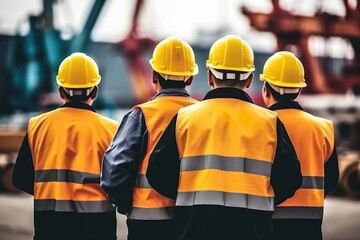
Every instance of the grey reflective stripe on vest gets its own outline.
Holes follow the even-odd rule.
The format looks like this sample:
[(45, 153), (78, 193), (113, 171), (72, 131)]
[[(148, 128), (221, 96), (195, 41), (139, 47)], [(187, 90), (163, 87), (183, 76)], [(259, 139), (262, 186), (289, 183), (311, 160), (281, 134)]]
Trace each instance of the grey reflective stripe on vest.
[(273, 219), (322, 219), (323, 217), (323, 208), (321, 207), (296, 207), (290, 206), (292, 207), (283, 206), (285, 207), (275, 207), (275, 210), (273, 214)]
[[(161, 220), (172, 219), (173, 217), (172, 207), (158, 208), (143, 208), (133, 207), (133, 208), (130, 213), (128, 218), (130, 219), (147, 220)], [(146, 175), (142, 174), (138, 174), (136, 178), (135, 187), (135, 188), (152, 189), (153, 189), (149, 183), (146, 177)]]
[[(75, 212), (94, 213), (107, 212), (114, 211), (114, 208), (110, 202), (105, 200), (93, 201), (81, 201), (67, 200), (45, 199), (34, 199), (34, 211), (46, 211), (50, 210), (52, 211)], [(35, 182), (62, 182), (82, 184), (99, 184), (100, 175), (76, 171), (68, 170), (57, 170), (52, 169), (50, 170), (35, 170)]]
[[(224, 206), (245, 208), (259, 210), (270, 211), (274, 211), (274, 201), (273, 197), (265, 197), (239, 193), (234, 193), (215, 191), (206, 191), (186, 192), (178, 192), (176, 202), (176, 206), (210, 205), (217, 205)], [(181, 158), (181, 172), (201, 170), (212, 169), (216, 169), (225, 171), (242, 172), (270, 177), (271, 173), (272, 162), (263, 161), (239, 157), (227, 157), (216, 155), (208, 155), (204, 156), (186, 157)]]
[(159, 208), (137, 208), (137, 207), (132, 209), (130, 214), (128, 218), (130, 219), (145, 220), (160, 220), (173, 219), (174, 215), (173, 214), (173, 207)]
[(192, 171), (208, 169), (215, 169), (227, 171), (239, 171), (254, 174), (266, 176), (270, 177), (271, 171), (272, 162), (268, 162), (264, 161), (239, 157), (227, 157), (216, 155), (206, 155), (204, 156), (185, 157), (181, 158), (181, 171)]
[(100, 175), (98, 174), (93, 174), (89, 173), (70, 170), (62, 170), (53, 169), (49, 170), (36, 170), (35, 173), (35, 182), (67, 182), (83, 184), (90, 183), (100, 183)]
[(105, 200), (101, 201), (80, 201), (62, 200), (46, 199), (48, 200), (40, 199), (35, 199), (34, 202), (34, 210), (37, 211), (50, 211), (69, 212), (90, 213), (94, 213), (109, 212), (114, 211), (114, 208), (111, 203)]
[[(273, 216), (274, 219), (322, 219), (323, 217), (323, 207), (293, 206), (278, 206), (280, 207), (275, 207), (275, 210)], [(303, 182), (301, 188), (302, 189), (324, 189), (324, 179), (323, 177), (311, 176), (303, 176)]]
[(178, 192), (176, 202), (176, 206), (182, 206), (205, 205), (218, 205), (232, 207), (237, 207), (251, 209), (267, 211), (274, 211), (274, 199), (271, 197), (264, 197), (252, 195), (235, 193), (229, 193), (214, 191), (198, 191), (196, 192)]
[(323, 177), (311, 176), (303, 176), (303, 182), (301, 188), (306, 189), (324, 189), (324, 179)]

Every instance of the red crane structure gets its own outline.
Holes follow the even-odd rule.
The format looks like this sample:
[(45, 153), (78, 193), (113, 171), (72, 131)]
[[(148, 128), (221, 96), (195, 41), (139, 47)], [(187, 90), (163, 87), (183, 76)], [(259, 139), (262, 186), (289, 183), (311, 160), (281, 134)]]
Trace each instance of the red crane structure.
[(117, 44), (118, 49), (125, 54), (127, 67), (135, 98), (135, 103), (140, 103), (146, 101), (155, 94), (155, 90), (153, 88), (151, 84), (151, 73), (147, 67), (148, 63), (144, 56), (144, 53), (156, 45), (156, 41), (150, 38), (140, 37), (138, 33), (138, 20), (145, 0), (136, 0), (134, 12), (133, 13), (132, 24), (129, 32), (125, 38)]
[[(291, 50), (296, 51), (298, 56), (302, 61), (306, 70), (306, 75), (308, 86), (303, 92), (311, 94), (324, 93), (344, 93), (351, 89), (357, 96), (360, 92), (360, 5), (358, 0), (356, 7), (352, 6), (348, 0), (342, 0), (346, 13), (343, 17), (319, 11), (313, 16), (309, 16), (295, 15), (281, 7), (279, 0), (272, 0), (273, 10), (271, 13), (260, 13), (252, 12), (243, 6), (240, 11), (249, 18), (251, 26), (255, 29), (261, 31), (271, 32), (277, 37), (277, 46), (278, 50)], [(354, 56), (351, 61), (348, 60), (342, 64), (342, 68), (340, 73), (332, 73), (330, 68), (323, 63), (313, 56), (309, 49), (309, 39), (313, 36), (320, 36), (325, 38), (332, 37), (339, 37), (347, 40), (353, 49)]]

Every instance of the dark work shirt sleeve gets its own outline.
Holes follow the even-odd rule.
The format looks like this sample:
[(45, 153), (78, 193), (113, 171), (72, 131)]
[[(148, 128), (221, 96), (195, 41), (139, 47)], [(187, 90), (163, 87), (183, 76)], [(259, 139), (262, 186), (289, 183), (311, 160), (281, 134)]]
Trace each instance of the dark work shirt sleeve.
[(110, 145), (103, 156), (102, 171), (100, 178), (101, 186), (108, 195), (108, 199), (117, 206), (117, 210), (119, 213), (126, 214), (132, 209), (133, 189), (140, 163), (144, 156), (147, 145), (147, 131), (143, 115), (140, 109), (133, 109), (124, 116)]
[(170, 123), (164, 132), (162, 136), (158, 142), (153, 152), (150, 157), (146, 175), (150, 185), (161, 194), (169, 198), (176, 199), (179, 178), (180, 162), (179, 157), (179, 153), (177, 148), (175, 131), (176, 123), (176, 115)]
[(329, 194), (330, 193), (335, 190), (338, 184), (339, 176), (339, 172), (338, 159), (337, 154), (335, 146), (334, 149), (330, 157), (326, 163), (325, 164), (324, 176), (325, 180), (324, 188), (325, 186), (325, 195)]
[(271, 184), (273, 188), (275, 195), (274, 204), (277, 205), (281, 203), (287, 199), (293, 196), (296, 190), (300, 188), (302, 184), (302, 176), (300, 167), (300, 163), (297, 157), (295, 150), (282, 122), (278, 118), (277, 125), (277, 137), (278, 141), (277, 146), (275, 157), (272, 168), (271, 175)]
[(20, 190), (21, 190), (32, 195), (33, 195), (34, 185), (34, 169), (32, 157), (31, 152), (28, 141), (28, 134), (26, 134), (24, 138), (17, 157), (14, 168), (12, 178), (12, 182), (14, 186)]

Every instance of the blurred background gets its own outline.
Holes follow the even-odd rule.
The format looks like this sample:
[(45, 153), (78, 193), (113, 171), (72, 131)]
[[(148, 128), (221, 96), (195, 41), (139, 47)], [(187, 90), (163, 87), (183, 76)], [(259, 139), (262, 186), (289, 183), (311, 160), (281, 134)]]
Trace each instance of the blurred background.
[[(62, 104), (57, 92), (57, 87), (55, 79), (60, 62), (73, 52), (80, 51), (90, 55), (98, 63), (102, 77), (99, 96), (94, 104), (95, 109), (102, 114), (120, 121), (124, 113), (134, 105), (148, 100), (155, 93), (150, 82), (151, 70), (148, 63), (155, 45), (164, 38), (170, 36), (180, 37), (191, 44), (195, 52), (199, 73), (188, 90), (192, 96), (200, 100), (208, 90), (205, 64), (210, 46), (219, 38), (227, 34), (237, 34), (249, 42), (255, 53), (255, 80), (249, 92), (255, 103), (263, 106), (259, 76), (266, 59), (276, 50), (289, 50), (296, 54), (304, 64), (307, 85), (299, 101), (308, 112), (334, 120), (340, 170), (340, 180), (338, 188), (326, 201), (324, 228), (325, 240), (360, 239), (360, 209), (359, 205), (360, 193), (360, 7), (359, 0), (260, 0), (254, 1), (240, 0), (46, 0), (0, 0), (0, 204), (0, 239), (32, 239), (32, 204), (30, 196), (18, 193), (11, 183), (12, 168), (30, 117), (55, 108)], [(123, 217), (119, 216), (120, 240), (125, 238)]]

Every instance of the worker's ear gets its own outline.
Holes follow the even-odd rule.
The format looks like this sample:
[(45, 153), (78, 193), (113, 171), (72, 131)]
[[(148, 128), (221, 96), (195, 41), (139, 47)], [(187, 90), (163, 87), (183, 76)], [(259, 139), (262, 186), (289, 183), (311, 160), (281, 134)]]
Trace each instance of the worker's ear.
[(250, 88), (251, 85), (253, 80), (253, 75), (254, 77), (253, 73), (251, 73), (246, 81), (245, 88)]
[(266, 84), (265, 81), (262, 88), (262, 92), (263, 96), (268, 98), (269, 96), (270, 98), (270, 92), (268, 88), (267, 89)]
[(62, 87), (59, 87), (58, 89), (60, 97), (61, 97), (61, 99), (65, 100), (65, 96), (64, 91)]
[(299, 92), (298, 93), (297, 98), (301, 93), (303, 88), (300, 88)]
[(298, 98), (302, 91), (302, 89), (301, 87), (299, 91), (294, 98), (294, 100)]
[(158, 77), (156, 72), (154, 71), (152, 71), (152, 83), (156, 84), (158, 81)]
[(189, 77), (185, 82), (186, 87), (187, 86), (191, 85), (193, 78), (193, 76)]
[(265, 81), (262, 87), (262, 98), (265, 105), (267, 107), (271, 106), (273, 104), (273, 100), (274, 100), (272, 95), (271, 94), (270, 90), (269, 90), (267, 85), (266, 87), (266, 82)]
[(209, 69), (207, 71), (208, 78), (208, 82), (209, 86), (214, 87), (214, 77), (212, 73), (211, 73)]
[(91, 99), (93, 100), (97, 97), (98, 93), (98, 86), (95, 86), (91, 92), (90, 95)]

